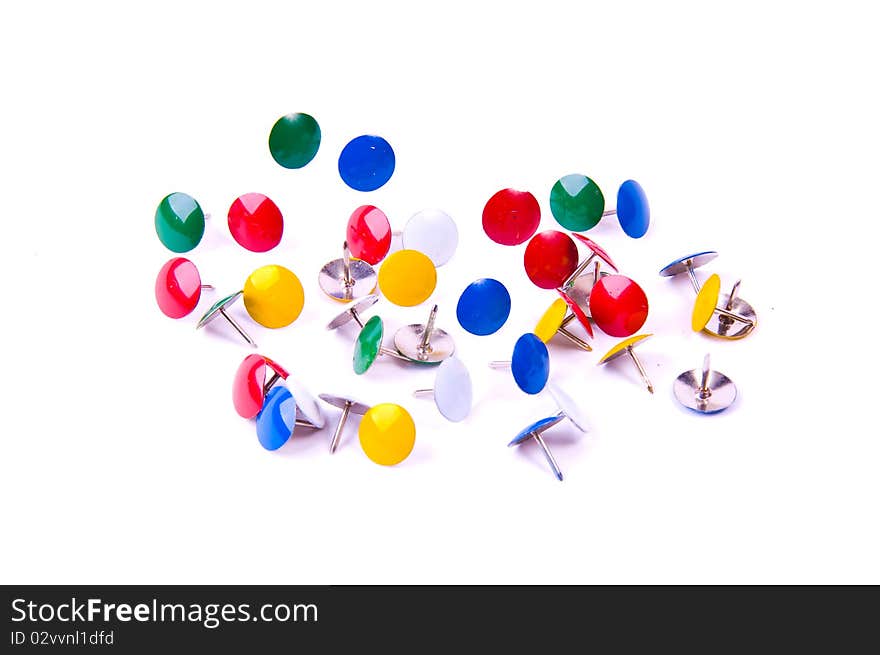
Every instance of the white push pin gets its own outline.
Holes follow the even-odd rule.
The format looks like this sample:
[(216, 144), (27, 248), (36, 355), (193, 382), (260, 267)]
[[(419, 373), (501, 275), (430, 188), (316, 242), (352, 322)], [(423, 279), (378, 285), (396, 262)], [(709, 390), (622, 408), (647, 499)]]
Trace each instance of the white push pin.
[(457, 422), (464, 420), (471, 411), (473, 399), (471, 378), (467, 369), (457, 357), (450, 357), (440, 364), (437, 370), (433, 389), (421, 389), (414, 392), (415, 397), (432, 396), (438, 409), (443, 416), (450, 421)]

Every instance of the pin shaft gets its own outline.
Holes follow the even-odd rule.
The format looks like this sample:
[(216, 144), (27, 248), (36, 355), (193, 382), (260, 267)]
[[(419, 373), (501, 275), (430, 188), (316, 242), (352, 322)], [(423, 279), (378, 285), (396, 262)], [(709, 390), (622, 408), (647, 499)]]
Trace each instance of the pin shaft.
[(558, 465), (549, 448), (539, 433), (533, 431), (532, 435), (542, 449), (546, 459), (552, 470), (555, 476), (559, 481), (563, 481), (563, 475)]
[(627, 351), (632, 360), (635, 364), (649, 392), (653, 394), (654, 390), (653, 386), (642, 364), (631, 346), (627, 346)]
[(329, 446), (329, 453), (334, 453), (340, 441), (341, 435), (349, 415), (352, 404), (350, 401), (346, 401), (342, 409), (342, 413), (339, 419)]
[(239, 326), (237, 322), (230, 317), (225, 311), (222, 307), (219, 312), (233, 327), (242, 337), (245, 341), (253, 347), (257, 348), (257, 345), (247, 333)]
[(558, 333), (580, 348), (586, 351), (592, 351), (592, 347), (586, 342), (580, 338), (570, 332), (566, 328), (560, 327), (557, 331)]
[(430, 343), (430, 338), (434, 329), (436, 315), (439, 307), (435, 304), (432, 309), (425, 325), (421, 340), (418, 346), (418, 351), (423, 354), (431, 352)]

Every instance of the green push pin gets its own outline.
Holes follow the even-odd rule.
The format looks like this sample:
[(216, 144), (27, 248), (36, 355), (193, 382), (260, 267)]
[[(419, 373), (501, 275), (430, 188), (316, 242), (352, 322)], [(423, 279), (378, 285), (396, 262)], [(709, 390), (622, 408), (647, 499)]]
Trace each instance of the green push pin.
[(170, 250), (176, 253), (185, 253), (196, 247), (202, 239), (205, 229), (205, 214), (197, 201), (186, 193), (176, 192), (164, 197), (157, 208), (155, 215), (155, 228), (160, 241)]
[(272, 156), (279, 165), (288, 169), (297, 169), (306, 166), (315, 156), (319, 148), (321, 140), (321, 130), (316, 120), (310, 115), (303, 113), (293, 113), (280, 117), (274, 125), (269, 136), (269, 148)]
[(565, 228), (574, 232), (582, 232), (592, 228), (602, 219), (605, 206), (605, 200), (602, 191), (594, 181), (585, 175), (577, 174), (571, 174), (560, 178), (551, 189), (550, 198), (550, 206), (552, 214), (558, 223)]

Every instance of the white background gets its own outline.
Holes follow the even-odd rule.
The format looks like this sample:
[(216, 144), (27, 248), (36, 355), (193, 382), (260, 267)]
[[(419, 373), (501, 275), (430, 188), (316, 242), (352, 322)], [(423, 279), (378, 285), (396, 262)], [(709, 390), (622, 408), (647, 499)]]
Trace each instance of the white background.
[[(741, 2), (722, 8), (701, 3), (265, 3), (55, 3), (9, 4), (2, 10), (0, 160), (2, 207), (3, 346), (0, 445), (0, 581), (10, 583), (307, 583), (880, 582), (875, 354), (878, 112), (876, 22), (862, 3)], [(612, 205), (619, 182), (639, 179), (652, 201), (652, 226), (643, 240), (628, 240), (612, 217), (590, 233), (650, 295), (649, 340), (638, 350), (658, 390), (650, 397), (630, 365), (595, 366), (616, 339), (598, 334), (588, 355), (551, 341), (552, 376), (589, 413), (592, 430), (583, 438), (564, 423), (545, 435), (567, 478), (558, 484), (535, 447), (505, 448), (519, 428), (556, 410), (551, 397), (522, 395), (507, 373), (488, 370), (537, 319), (554, 295), (531, 286), (522, 270), (522, 251), (492, 244), (481, 231), (481, 207), (501, 187), (529, 189), (542, 203), (542, 229), (556, 229), (547, 201), (554, 180), (573, 171), (593, 176)], [(160, 314), (153, 299), (154, 276), (169, 254), (152, 228), (155, 206), (170, 191), (190, 192), (212, 216), (202, 244), (189, 255), (219, 292), (232, 292), (257, 265), (280, 262), (298, 274), (306, 287), (306, 309), (294, 325), (274, 332), (252, 324), (240, 304), (234, 311), (268, 354), (314, 392), (351, 393), (369, 403), (397, 402), (410, 409), (419, 429), (411, 458), (394, 468), (376, 466), (361, 453), (353, 420), (336, 455), (326, 454), (330, 431), (297, 437), (277, 453), (265, 452), (231, 406), (231, 376), (248, 349), (229, 332), (193, 330), (196, 315), (174, 322)], [(467, 422), (451, 425), (411, 390), (431, 385), (434, 372), (381, 361), (362, 378), (351, 373), (351, 329), (329, 334), (322, 327), (340, 309), (317, 289), (317, 270), (338, 254), (348, 214), (363, 202), (382, 206), (398, 229), (420, 208), (441, 207), (459, 222), (461, 248), (438, 275), (439, 326), (451, 331), (474, 380), (476, 406)], [(726, 343), (689, 331), (690, 283), (660, 278), (656, 270), (676, 257), (706, 248), (721, 254), (700, 276), (716, 271), (758, 309), (759, 327), (747, 340)], [(285, 212), (285, 238), (271, 254), (248, 254), (231, 240), (224, 216), (235, 196), (252, 190), (269, 194)], [(364, 132), (386, 136), (398, 155), (391, 183), (368, 195), (348, 189), (338, 177), (336, 159), (346, 141)], [(703, 418), (680, 409), (670, 391), (676, 374), (699, 365), (705, 352), (739, 386), (740, 398), (725, 414)], [(458, 296), (468, 281), (495, 276), (511, 289), (514, 310), (501, 332), (482, 339), (463, 333), (453, 315)], [(278, 116), (299, 110), (316, 116), (324, 135), (317, 158), (300, 172), (281, 169), (268, 155), (267, 134)], [(430, 304), (408, 310), (381, 303), (388, 341), (398, 326), (424, 320)]]

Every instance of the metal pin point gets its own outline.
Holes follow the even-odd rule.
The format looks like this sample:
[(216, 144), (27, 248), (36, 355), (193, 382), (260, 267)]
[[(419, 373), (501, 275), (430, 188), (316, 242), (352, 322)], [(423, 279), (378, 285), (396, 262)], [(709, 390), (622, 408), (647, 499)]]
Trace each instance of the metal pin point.
[(339, 445), (342, 433), (350, 414), (364, 415), (371, 407), (349, 398), (342, 397), (326, 394), (320, 394), (319, 398), (329, 404), (342, 410), (342, 412), (333, 433), (329, 446), (329, 451), (332, 455)]
[[(559, 334), (575, 345), (584, 350), (591, 351), (592, 347), (582, 339), (569, 331), (565, 326), (571, 320), (568, 316), (568, 309), (575, 310), (576, 306), (572, 300), (565, 295), (563, 291), (559, 290), (561, 297), (551, 304), (538, 321), (533, 332), (546, 344), (552, 339), (554, 335)], [(592, 330), (587, 319), (584, 317), (581, 322), (586, 321), (585, 328), (592, 337)], [(575, 317), (574, 312), (571, 317)]]
[(370, 294), (376, 289), (377, 275), (372, 266), (365, 261), (352, 258), (347, 242), (343, 242), (343, 257), (332, 260), (323, 266), (318, 276), (319, 286), (329, 296), (337, 300), (347, 301)]
[(434, 327), (438, 306), (434, 305), (425, 324), (413, 324), (402, 327), (395, 333), (394, 343), (398, 352), (413, 361), (432, 364), (439, 363), (453, 355), (456, 346), (452, 338), (446, 331)]
[(650, 393), (654, 394), (654, 388), (641, 362), (635, 353), (634, 348), (646, 339), (653, 335), (650, 334), (643, 334), (630, 337), (620, 342), (609, 350), (599, 361), (597, 365), (603, 365), (624, 355), (628, 355), (635, 364), (642, 379), (646, 387)]
[(244, 291), (237, 291), (237, 292), (219, 300), (210, 307), (200, 319), (196, 326), (196, 329), (201, 329), (213, 321), (219, 316), (222, 316), (238, 333), (248, 344), (255, 348), (258, 346), (254, 341), (235, 320), (228, 315), (225, 310), (239, 299), (242, 295)]
[(730, 378), (719, 372), (711, 370), (710, 355), (706, 353), (702, 368), (685, 371), (676, 378), (673, 387), (674, 395), (682, 405), (699, 413), (708, 414), (722, 411), (727, 408), (735, 401), (737, 394), (737, 388)]

